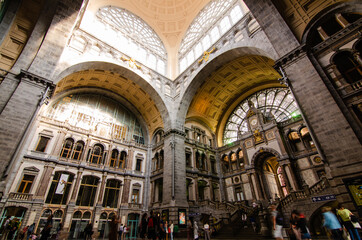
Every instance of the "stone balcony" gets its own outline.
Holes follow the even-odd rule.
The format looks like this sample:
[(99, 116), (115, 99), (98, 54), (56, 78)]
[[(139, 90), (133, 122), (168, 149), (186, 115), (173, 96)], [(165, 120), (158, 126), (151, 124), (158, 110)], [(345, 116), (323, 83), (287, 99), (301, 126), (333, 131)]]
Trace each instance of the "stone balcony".
[(33, 194), (23, 193), (15, 193), (13, 192), (9, 194), (9, 200), (24, 201), (32, 201), (33, 197)]

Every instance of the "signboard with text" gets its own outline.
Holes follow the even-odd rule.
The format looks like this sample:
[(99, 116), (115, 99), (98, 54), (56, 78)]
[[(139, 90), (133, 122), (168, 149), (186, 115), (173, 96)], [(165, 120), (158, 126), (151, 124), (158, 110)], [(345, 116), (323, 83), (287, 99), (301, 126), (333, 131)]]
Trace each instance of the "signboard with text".
[(334, 195), (322, 195), (324, 196), (320, 196), (312, 197), (312, 202), (316, 202), (327, 201), (336, 200), (336, 196)]

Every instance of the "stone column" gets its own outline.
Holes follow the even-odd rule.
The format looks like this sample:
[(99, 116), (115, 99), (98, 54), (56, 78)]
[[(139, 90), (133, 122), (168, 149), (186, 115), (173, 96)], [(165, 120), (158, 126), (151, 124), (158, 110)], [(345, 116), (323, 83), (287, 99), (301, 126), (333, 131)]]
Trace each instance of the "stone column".
[(163, 183), (163, 204), (168, 205), (187, 206), (186, 193), (186, 176), (185, 155), (185, 151), (184, 147), (185, 141), (185, 133), (182, 131), (176, 129), (172, 129), (164, 133), (164, 160)]
[(101, 182), (100, 191), (98, 193), (98, 198), (97, 205), (98, 205), (102, 206), (104, 194), (104, 192), (106, 184), (107, 173), (103, 173)]
[(77, 178), (76, 176), (75, 182), (72, 193), (71, 197), (70, 202), (71, 203), (75, 204), (76, 199), (78, 190), (81, 182), (82, 178), (83, 169), (79, 169), (79, 171), (77, 173)]
[(129, 170), (133, 170), (132, 169), (134, 158), (134, 148), (132, 147), (130, 147), (128, 151), (127, 157), (126, 160), (126, 164), (125, 169)]
[(51, 81), (34, 75), (28, 72), (23, 71), (17, 76), (15, 76), (8, 74), (0, 85), (0, 120), (1, 124), (0, 133), (0, 145), (2, 146), (0, 149), (0, 174), (3, 178), (9, 175), (12, 179), (9, 178), (0, 183), (0, 192), (3, 192), (6, 186), (12, 183), (14, 176), (10, 172), (18, 170), (12, 168), (17, 166), (18, 162), (21, 161), (20, 150), (29, 134), (33, 123), (40, 107), (45, 102), (46, 102), (52, 89), (55, 87)]
[(252, 182), (251, 173), (247, 173), (248, 181), (251, 191), (253, 200), (254, 199), (257, 199), (256, 196), (254, 187)]
[[(54, 146), (53, 150), (51, 154), (57, 157), (60, 157), (60, 155), (64, 142), (66, 134), (66, 131), (64, 129), (60, 129), (62, 130), (59, 130), (58, 135), (56, 140), (56, 144), (54, 144)], [(74, 146), (73, 147), (74, 149)]]
[(50, 184), (42, 184), (45, 183), (51, 183), (51, 178), (55, 167), (51, 165), (46, 165), (44, 168), (43, 173), (40, 179), (38, 187), (34, 196), (34, 199), (39, 199), (44, 200), (45, 198), (46, 192), (49, 185)]
[(130, 181), (129, 177), (125, 177), (124, 182), (123, 190), (122, 195), (121, 206), (125, 207), (128, 206), (129, 200), (130, 186), (131, 188), (130, 184), (131, 180)]

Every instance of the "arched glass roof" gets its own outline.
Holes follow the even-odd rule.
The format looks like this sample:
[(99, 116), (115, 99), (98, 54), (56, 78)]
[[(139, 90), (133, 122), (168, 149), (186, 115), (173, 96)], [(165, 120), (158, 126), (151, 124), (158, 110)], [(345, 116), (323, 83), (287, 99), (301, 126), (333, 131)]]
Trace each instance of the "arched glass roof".
[(180, 45), (179, 53), (180, 71), (184, 70), (195, 61), (197, 57), (201, 56), (203, 52), (209, 49), (211, 45), (217, 41), (224, 34), (236, 23), (242, 18), (244, 14), (239, 0), (213, 0), (201, 10), (197, 17), (193, 21), (189, 27)]
[(165, 74), (167, 55), (166, 49), (162, 41), (153, 29), (139, 17), (125, 9), (112, 6), (107, 6), (99, 9), (96, 14), (98, 21), (104, 23), (106, 28), (108, 27), (107, 34), (107, 39), (104, 40), (110, 43), (118, 49), (133, 58), (151, 68), (163, 74)]
[(80, 94), (69, 95), (62, 98), (53, 103), (45, 114), (45, 116), (59, 122), (66, 122), (71, 126), (85, 130), (92, 131), (103, 131), (105, 135), (112, 136), (117, 139), (122, 139), (128, 141), (134, 140), (139, 143), (144, 144), (144, 137), (142, 128), (135, 115), (130, 112), (119, 103), (107, 97), (95, 94), (88, 94), (84, 93)]
[(290, 90), (286, 88), (269, 88), (255, 93), (244, 100), (236, 107), (230, 116), (225, 126), (223, 138), (223, 143), (227, 144), (238, 140), (238, 136), (248, 132), (248, 127), (246, 119), (246, 115), (249, 109), (248, 101), (250, 100), (256, 108), (260, 110), (266, 118), (275, 118), (276, 122), (281, 122), (289, 119), (294, 116), (300, 115), (300, 111), (294, 99), (291, 94)]

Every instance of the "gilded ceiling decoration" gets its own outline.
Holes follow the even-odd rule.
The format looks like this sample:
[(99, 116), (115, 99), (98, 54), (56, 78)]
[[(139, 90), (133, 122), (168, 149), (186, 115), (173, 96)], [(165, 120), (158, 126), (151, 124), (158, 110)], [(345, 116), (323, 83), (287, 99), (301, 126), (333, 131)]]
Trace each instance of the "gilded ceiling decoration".
[(73, 88), (90, 87), (96, 87), (109, 90), (117, 94), (126, 98), (140, 113), (147, 124), (149, 129), (149, 133), (151, 134), (159, 127), (163, 127), (163, 122), (159, 111), (152, 97), (139, 86), (132, 81), (112, 72), (100, 70), (88, 70), (71, 74), (60, 81), (57, 85), (54, 95)]
[(281, 76), (272, 67), (274, 62), (272, 60), (262, 56), (243, 56), (232, 61), (210, 74), (210, 75), (200, 87), (192, 100), (187, 114), (187, 118), (195, 118), (202, 119), (215, 133), (219, 123), (226, 125), (225, 124), (226, 120), (231, 112), (241, 100), (251, 94), (262, 89), (269, 87), (280, 87), (280, 83), (276, 80)]
[(131, 0), (133, 1), (125, 0), (90, 0), (87, 10), (95, 13), (100, 7), (107, 6), (113, 6), (125, 8), (147, 22), (161, 38), (167, 47), (173, 47), (178, 46), (181, 41), (184, 34), (193, 20), (199, 12), (210, 0)]

